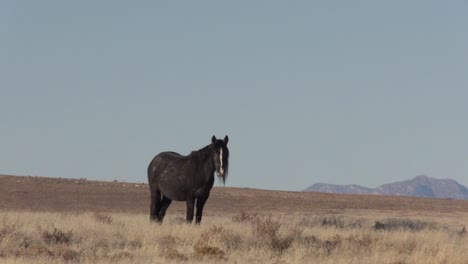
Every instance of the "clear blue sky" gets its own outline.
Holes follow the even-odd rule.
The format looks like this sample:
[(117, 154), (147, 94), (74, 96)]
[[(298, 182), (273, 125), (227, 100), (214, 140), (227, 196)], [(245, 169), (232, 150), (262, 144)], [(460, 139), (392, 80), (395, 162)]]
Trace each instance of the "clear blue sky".
[(0, 7), (0, 173), (146, 182), (146, 168), (153, 156), (168, 149), (184, 154), (209, 144), (212, 135), (230, 137), (230, 175), (227, 186), (290, 190), (301, 190), (316, 182), (344, 184), (353, 183), (373, 187), (386, 182), (406, 179), (422, 174), (434, 177), (453, 178), (468, 186), (468, 1), (60, 1), (1, 1)]

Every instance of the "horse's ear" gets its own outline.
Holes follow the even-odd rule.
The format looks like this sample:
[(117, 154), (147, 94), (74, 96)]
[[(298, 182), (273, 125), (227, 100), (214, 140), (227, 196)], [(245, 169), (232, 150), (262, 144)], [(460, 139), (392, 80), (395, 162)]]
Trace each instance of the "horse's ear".
[(227, 145), (227, 144), (229, 140), (228, 136), (226, 135), (223, 140), (226, 145)]
[(212, 139), (212, 143), (215, 144), (217, 140), (215, 136), (213, 134), (211, 141)]

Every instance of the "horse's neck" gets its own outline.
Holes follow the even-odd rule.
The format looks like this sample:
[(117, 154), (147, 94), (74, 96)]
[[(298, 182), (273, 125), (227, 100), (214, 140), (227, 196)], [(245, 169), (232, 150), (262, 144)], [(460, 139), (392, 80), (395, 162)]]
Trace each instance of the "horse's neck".
[(215, 169), (214, 163), (211, 157), (212, 150), (211, 145), (209, 145), (199, 150), (195, 151), (194, 151), (190, 154), (195, 156), (193, 157), (196, 159), (200, 169), (202, 168), (211, 174), (214, 173)]

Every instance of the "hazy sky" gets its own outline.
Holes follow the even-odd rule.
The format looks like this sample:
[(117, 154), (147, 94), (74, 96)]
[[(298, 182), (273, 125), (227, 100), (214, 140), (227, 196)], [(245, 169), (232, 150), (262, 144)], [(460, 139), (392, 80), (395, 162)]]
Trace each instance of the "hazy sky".
[(0, 173), (146, 182), (146, 169), (151, 159), (161, 151), (170, 150), (185, 154), (208, 145), (212, 135), (230, 137), (230, 174), (226, 186), (290, 190), (301, 190), (316, 182), (345, 184), (354, 183), (370, 187), (423, 174), (434, 177), (452, 178), (468, 186), (468, 1), (158, 1), (43, 1), (0, 1)]

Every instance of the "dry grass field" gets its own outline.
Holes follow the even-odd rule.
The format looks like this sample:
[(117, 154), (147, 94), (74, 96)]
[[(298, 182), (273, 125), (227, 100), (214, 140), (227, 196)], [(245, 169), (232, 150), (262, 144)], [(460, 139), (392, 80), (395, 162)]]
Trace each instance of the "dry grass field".
[(147, 211), (149, 199), (147, 185), (112, 182), (101, 182), (33, 177), (0, 176), (0, 263), (339, 263), (390, 263), (394, 264), (417, 263), (468, 263), (468, 234), (461, 229), (468, 221), (468, 202), (443, 199), (426, 199), (403, 197), (364, 196), (270, 191), (221, 187), (215, 188), (207, 204), (201, 226), (184, 224), (185, 203), (174, 203), (169, 209), (163, 225), (150, 224)]

